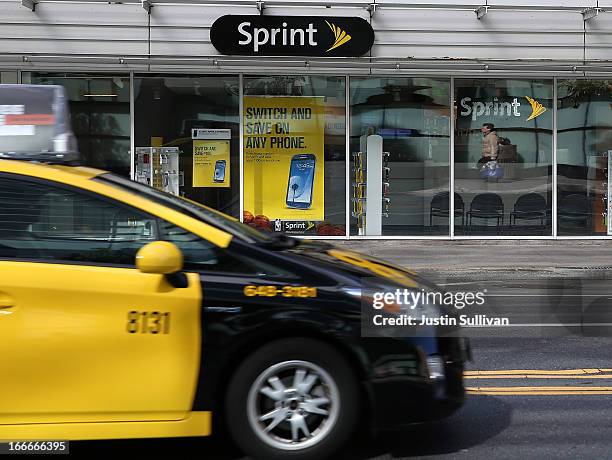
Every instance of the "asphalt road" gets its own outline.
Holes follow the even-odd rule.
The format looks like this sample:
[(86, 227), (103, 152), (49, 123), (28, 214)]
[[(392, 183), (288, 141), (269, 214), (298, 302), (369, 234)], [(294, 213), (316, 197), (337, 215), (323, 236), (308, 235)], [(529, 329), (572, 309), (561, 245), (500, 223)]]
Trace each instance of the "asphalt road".
[[(566, 322), (569, 326), (498, 328), (471, 330), (474, 359), (467, 370), (465, 383), (469, 393), (465, 406), (451, 417), (442, 421), (408, 428), (398, 432), (383, 432), (374, 437), (357, 436), (337, 459), (460, 458), (471, 459), (610, 458), (612, 443), (612, 338), (611, 327), (587, 327), (593, 312), (592, 305), (596, 305), (596, 320), (600, 320), (602, 311), (612, 308), (612, 285), (606, 277), (539, 279), (491, 279), (490, 273), (480, 279), (446, 279), (447, 288), (454, 290), (487, 289), (491, 295), (488, 307), (490, 314), (506, 314), (539, 324), (546, 318), (546, 324)], [(165, 458), (191, 456), (195, 451), (201, 459), (231, 460), (244, 458), (226, 437), (222, 435), (210, 438), (133, 441), (71, 442), (71, 453), (75, 456), (114, 456), (122, 453)]]

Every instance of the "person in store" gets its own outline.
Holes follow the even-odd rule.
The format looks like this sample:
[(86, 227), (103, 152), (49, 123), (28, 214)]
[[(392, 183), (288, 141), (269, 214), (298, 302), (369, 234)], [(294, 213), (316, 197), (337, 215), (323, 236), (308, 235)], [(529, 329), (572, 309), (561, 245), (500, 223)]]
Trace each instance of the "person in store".
[(488, 162), (489, 161), (496, 160), (498, 151), (498, 138), (497, 134), (495, 130), (494, 124), (490, 123), (484, 123), (481, 129), (483, 135), (482, 144), (482, 156), (478, 163), (479, 166)]

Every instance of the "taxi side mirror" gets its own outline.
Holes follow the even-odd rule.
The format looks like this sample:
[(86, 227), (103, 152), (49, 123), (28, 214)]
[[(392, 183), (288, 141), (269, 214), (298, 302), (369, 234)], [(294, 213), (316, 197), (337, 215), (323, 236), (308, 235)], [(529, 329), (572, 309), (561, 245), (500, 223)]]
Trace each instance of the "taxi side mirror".
[(168, 275), (180, 272), (183, 267), (183, 257), (179, 248), (173, 243), (165, 241), (154, 241), (143, 246), (136, 254), (136, 267), (143, 273), (148, 273)]

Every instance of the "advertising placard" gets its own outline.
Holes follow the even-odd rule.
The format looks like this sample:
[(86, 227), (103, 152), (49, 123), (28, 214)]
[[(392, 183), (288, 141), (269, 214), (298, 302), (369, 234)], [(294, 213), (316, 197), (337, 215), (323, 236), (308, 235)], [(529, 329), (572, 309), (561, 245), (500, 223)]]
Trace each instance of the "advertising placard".
[(245, 96), (243, 113), (244, 129), (244, 211), (255, 216), (264, 216), (270, 220), (276, 219), (298, 221), (320, 221), (324, 219), (324, 140), (325, 118), (323, 97), (280, 96)]
[(216, 130), (194, 129), (192, 134), (193, 142), (193, 187), (230, 187), (230, 140), (231, 134), (230, 130)]

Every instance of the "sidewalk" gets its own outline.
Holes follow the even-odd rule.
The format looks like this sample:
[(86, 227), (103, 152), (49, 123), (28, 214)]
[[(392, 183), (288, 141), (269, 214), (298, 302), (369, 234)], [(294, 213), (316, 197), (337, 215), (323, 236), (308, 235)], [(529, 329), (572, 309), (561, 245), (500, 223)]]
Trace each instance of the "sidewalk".
[(471, 277), (478, 275), (487, 278), (510, 277), (514, 278), (569, 277), (612, 277), (612, 241), (600, 240), (491, 240), (475, 241), (457, 240), (453, 241), (433, 240), (354, 240), (352, 241), (332, 241), (335, 245), (381, 258), (424, 273), (433, 274), (437, 273), (446, 277), (466, 276)]

